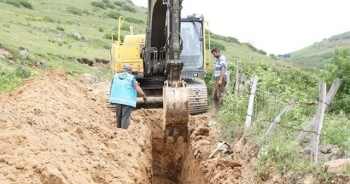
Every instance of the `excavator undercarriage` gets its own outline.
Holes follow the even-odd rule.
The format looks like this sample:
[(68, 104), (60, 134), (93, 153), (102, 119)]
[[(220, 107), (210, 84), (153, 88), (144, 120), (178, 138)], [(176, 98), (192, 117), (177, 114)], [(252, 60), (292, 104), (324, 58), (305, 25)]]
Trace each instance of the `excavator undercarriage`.
[[(113, 71), (117, 73), (122, 72), (123, 65), (127, 64), (133, 66), (133, 73), (136, 77), (141, 87), (148, 97), (147, 103), (144, 103), (142, 97), (138, 97), (137, 108), (163, 108), (163, 118), (164, 144), (168, 138), (172, 136), (175, 144), (181, 135), (184, 142), (188, 142), (188, 126), (189, 116), (206, 112), (208, 110), (207, 89), (206, 85), (203, 79), (205, 75), (205, 33), (203, 17), (190, 16), (186, 18), (181, 19), (182, 0), (148, 0), (148, 21), (145, 35), (126, 35), (122, 44), (120, 41), (120, 29), (118, 33), (118, 40), (112, 45), (111, 54), (112, 65)], [(114, 111), (116, 107), (108, 103), (110, 86), (107, 86), (107, 107)], [(123, 20), (122, 16), (119, 21), (119, 30)]]

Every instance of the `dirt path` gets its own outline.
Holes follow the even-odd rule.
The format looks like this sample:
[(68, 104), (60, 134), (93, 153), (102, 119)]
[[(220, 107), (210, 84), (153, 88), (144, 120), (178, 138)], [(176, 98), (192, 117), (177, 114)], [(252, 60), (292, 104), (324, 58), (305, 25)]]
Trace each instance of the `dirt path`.
[(201, 115), (190, 118), (190, 139), (188, 143), (182, 143), (181, 138), (177, 144), (167, 143), (162, 143), (162, 109), (138, 110), (133, 112), (131, 125), (129, 130), (116, 130), (113, 114), (104, 107), (104, 97), (99, 95), (99, 92), (87, 87), (66, 75), (62, 70), (55, 69), (45, 75), (30, 79), (15, 90), (0, 97), (0, 181), (5, 184), (10, 183), (45, 183), (49, 184), (88, 183), (145, 184), (149, 183), (158, 184), (173, 184), (182, 183), (186, 184), (227, 183), (238, 183), (241, 170), (239, 164), (229, 159), (208, 159), (211, 151), (215, 149), (217, 142), (217, 132), (208, 128), (208, 115)]

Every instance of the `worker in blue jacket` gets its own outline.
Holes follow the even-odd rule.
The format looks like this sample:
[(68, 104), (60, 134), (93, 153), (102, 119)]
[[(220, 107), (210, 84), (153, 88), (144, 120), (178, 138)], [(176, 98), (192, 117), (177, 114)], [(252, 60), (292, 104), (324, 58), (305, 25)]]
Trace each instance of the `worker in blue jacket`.
[(132, 110), (136, 107), (137, 97), (137, 91), (141, 95), (146, 103), (147, 99), (146, 95), (141, 88), (136, 80), (136, 77), (132, 73), (132, 67), (129, 65), (124, 65), (122, 73), (118, 73), (114, 75), (111, 83), (109, 103), (116, 105), (116, 110), (117, 128), (128, 129), (130, 122), (130, 117)]

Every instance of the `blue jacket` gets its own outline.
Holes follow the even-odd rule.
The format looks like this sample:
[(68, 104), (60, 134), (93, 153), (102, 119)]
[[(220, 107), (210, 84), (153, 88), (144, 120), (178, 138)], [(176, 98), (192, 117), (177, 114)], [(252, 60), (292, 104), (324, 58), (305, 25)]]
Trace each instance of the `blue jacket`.
[(135, 76), (130, 74), (126, 72), (122, 72), (124, 73), (119, 73), (114, 75), (111, 86), (111, 90), (110, 95), (109, 102), (113, 104), (119, 104), (131, 106), (135, 108), (136, 107), (137, 97), (137, 92), (134, 87), (133, 84), (137, 83), (136, 82)]

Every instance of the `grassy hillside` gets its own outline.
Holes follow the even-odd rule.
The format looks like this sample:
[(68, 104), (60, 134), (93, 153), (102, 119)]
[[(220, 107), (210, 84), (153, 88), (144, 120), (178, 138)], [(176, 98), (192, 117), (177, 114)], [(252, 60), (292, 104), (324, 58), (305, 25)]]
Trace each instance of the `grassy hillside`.
[[(98, 74), (102, 77), (107, 78), (111, 76), (108, 67), (93, 67), (85, 65), (81, 65), (77, 60), (79, 58), (86, 58), (93, 60), (96, 58), (110, 60), (109, 52), (111, 41), (110, 37), (112, 32), (116, 34), (118, 25), (118, 18), (121, 14), (126, 18), (122, 29), (123, 35), (128, 33), (129, 26), (133, 26), (136, 34), (143, 33), (145, 29), (147, 9), (134, 6), (131, 1), (123, 0), (111, 1), (113, 0), (84, 0), (58, 1), (48, 0), (44, 1), (38, 0), (0, 0), (1, 7), (0, 26), (0, 43), (14, 54), (14, 58), (15, 64), (9, 65), (9, 59), (1, 59), (0, 67), (7, 72), (2, 72), (1, 77), (5, 86), (1, 87), (0, 93), (12, 89), (21, 82), (22, 78), (34, 75), (46, 69), (54, 67), (61, 67), (66, 70), (71, 74), (85, 72)], [(212, 46), (218, 46), (232, 63), (235, 59), (274, 62), (276, 61), (270, 57), (260, 53), (259, 50), (248, 44), (242, 44), (236, 39), (212, 34)], [(18, 55), (21, 47), (28, 49), (31, 55), (26, 59), (20, 59)], [(21, 70), (27, 71), (27, 75), (18, 75), (23, 72)], [(210, 54), (208, 60), (213, 60)], [(43, 64), (36, 66), (38, 62)]]
[(333, 53), (335, 48), (338, 47), (345, 46), (349, 46), (350, 44), (350, 32), (346, 32), (341, 34), (333, 36), (327, 39), (325, 39), (319, 42), (315, 42), (314, 44), (309, 46), (305, 48), (291, 53), (283, 56), (287, 56), (286, 59), (287, 60), (300, 65), (308, 67), (312, 67), (323, 68), (325, 64), (330, 62), (331, 61), (332, 53)]

